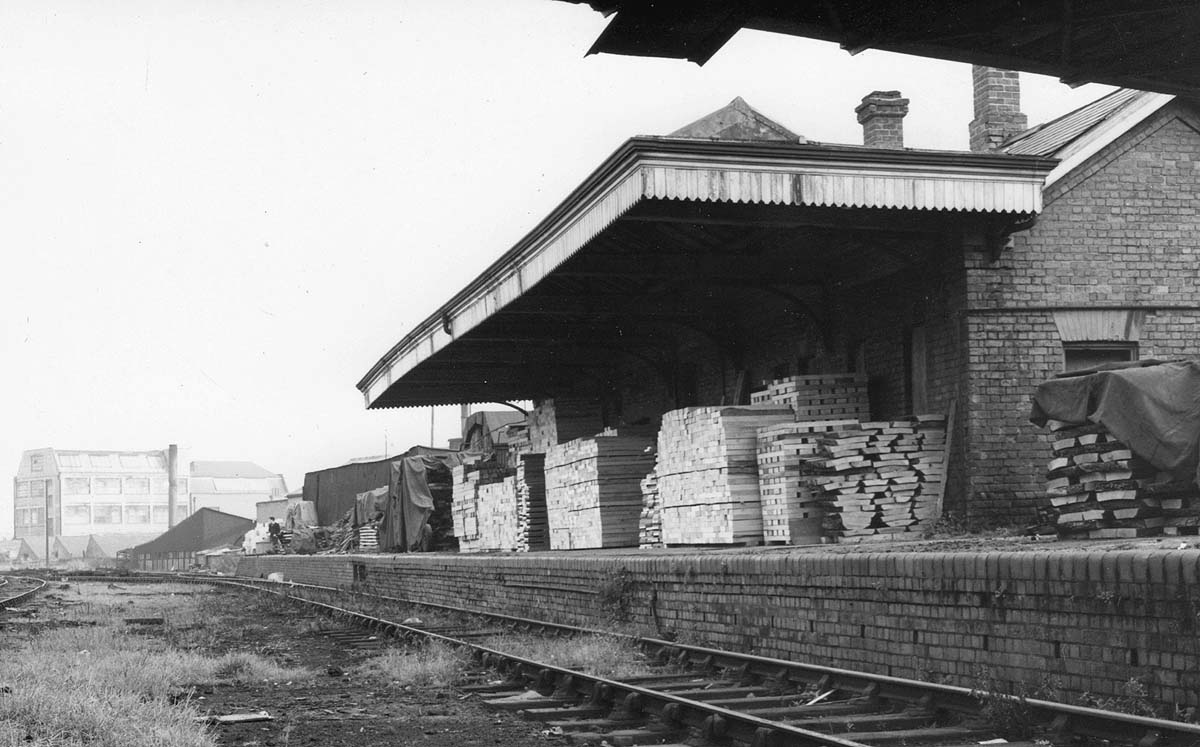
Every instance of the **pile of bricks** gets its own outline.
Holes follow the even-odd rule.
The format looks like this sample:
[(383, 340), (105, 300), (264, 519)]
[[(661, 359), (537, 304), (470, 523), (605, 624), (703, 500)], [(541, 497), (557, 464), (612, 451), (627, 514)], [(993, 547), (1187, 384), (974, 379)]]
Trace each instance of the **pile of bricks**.
[(641, 480), (653, 469), (655, 458), (653, 440), (639, 436), (603, 435), (598, 437), (577, 439), (550, 447), (545, 457), (545, 483), (551, 549), (576, 549), (638, 546), (639, 541), (639, 519), (642, 508)]
[(858, 427), (830, 432), (820, 439), (819, 457), (805, 463), (802, 469), (819, 487), (813, 498), (824, 511), (822, 526), (824, 536), (833, 541), (861, 541), (895, 539), (898, 534), (917, 531), (920, 524), (937, 519), (938, 499), (944, 489), (945, 471), (946, 419), (941, 415), (919, 415), (905, 420), (861, 423)]
[(1100, 424), (1074, 424), (1052, 420), (1047, 423), (1053, 456), (1047, 467), (1047, 499), (1056, 530), (1060, 536), (1104, 539), (1183, 534), (1196, 534), (1200, 525), (1200, 489), (1192, 482), (1180, 482), (1157, 470), (1134, 453)]
[(795, 376), (772, 381), (764, 390), (751, 394), (752, 404), (782, 404), (791, 407), (796, 421), (816, 421), (840, 419), (868, 420), (870, 415), (867, 379), (862, 374), (846, 373)]
[(757, 473), (757, 431), (761, 427), (775, 423), (792, 422), (793, 414), (789, 405), (761, 404), (741, 407), (693, 407), (671, 411), (664, 415), (658, 437), (657, 487), (662, 509), (662, 541), (667, 545), (712, 544), (760, 544), (763, 536), (762, 514)]

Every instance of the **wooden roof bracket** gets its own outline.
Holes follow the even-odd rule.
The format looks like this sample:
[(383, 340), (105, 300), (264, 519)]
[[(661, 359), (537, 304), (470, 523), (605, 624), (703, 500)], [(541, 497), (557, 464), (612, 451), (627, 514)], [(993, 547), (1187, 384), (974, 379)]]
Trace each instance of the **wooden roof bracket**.
[(985, 234), (984, 241), (990, 264), (997, 264), (1006, 250), (1011, 250), (1013, 246), (1013, 235), (1033, 228), (1037, 221), (1037, 213), (1015, 217), (1011, 220), (995, 224), (989, 228)]

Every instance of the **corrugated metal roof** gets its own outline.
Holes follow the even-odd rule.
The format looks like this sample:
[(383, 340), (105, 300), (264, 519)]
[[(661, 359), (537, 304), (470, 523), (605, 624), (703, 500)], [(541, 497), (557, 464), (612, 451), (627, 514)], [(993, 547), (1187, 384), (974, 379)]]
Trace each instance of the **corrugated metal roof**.
[(1013, 136), (1000, 147), (1004, 152), (1016, 155), (1032, 155), (1046, 157), (1054, 157), (1075, 141), (1123, 109), (1143, 93), (1130, 89), (1119, 89), (1099, 99), (1049, 122), (1040, 125)]

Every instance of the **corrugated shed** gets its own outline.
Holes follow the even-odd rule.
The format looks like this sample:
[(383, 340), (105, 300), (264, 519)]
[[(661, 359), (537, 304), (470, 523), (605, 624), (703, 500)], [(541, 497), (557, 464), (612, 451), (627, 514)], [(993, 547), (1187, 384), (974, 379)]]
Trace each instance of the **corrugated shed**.
[(1015, 155), (1033, 155), (1047, 157), (1055, 157), (1065, 148), (1145, 94), (1131, 89), (1119, 89), (1103, 97), (1056, 119), (1013, 136), (1000, 147), (1004, 152)]

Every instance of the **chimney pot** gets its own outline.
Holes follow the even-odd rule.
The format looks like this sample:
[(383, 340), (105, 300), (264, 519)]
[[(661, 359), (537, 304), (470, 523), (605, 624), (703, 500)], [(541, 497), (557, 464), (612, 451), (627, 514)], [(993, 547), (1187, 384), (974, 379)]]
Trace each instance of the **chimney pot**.
[(861, 104), (855, 110), (858, 122), (863, 126), (863, 141), (865, 146), (873, 148), (902, 149), (904, 145), (903, 140), (903, 119), (908, 112), (909, 100), (902, 97), (899, 91), (875, 91), (863, 97)]

